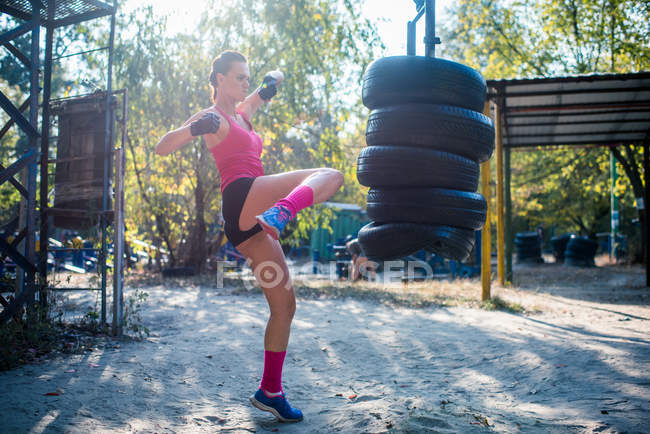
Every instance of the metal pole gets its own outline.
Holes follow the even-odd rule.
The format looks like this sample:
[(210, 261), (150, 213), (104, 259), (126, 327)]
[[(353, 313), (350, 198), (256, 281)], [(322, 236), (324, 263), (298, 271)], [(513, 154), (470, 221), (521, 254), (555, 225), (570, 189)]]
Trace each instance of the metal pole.
[(609, 251), (610, 262), (614, 256), (615, 258), (616, 240), (616, 236), (618, 229), (620, 220), (619, 219), (619, 206), (617, 197), (615, 193), (615, 188), (618, 176), (617, 175), (616, 159), (610, 149), (610, 184), (611, 189), (610, 194), (610, 211), (611, 215), (610, 224), (610, 253)]
[[(481, 164), (481, 192), (485, 198), (487, 203), (486, 221), (482, 230), (481, 245), (481, 256), (482, 260), (481, 265), (482, 301), (490, 300), (491, 294), (491, 228), (490, 215), (491, 211), (490, 202), (490, 160)], [(489, 101), (486, 101), (484, 108), (484, 114), (489, 115), (490, 107)]]
[(111, 16), (109, 47), (109, 55), (107, 79), (105, 123), (106, 130), (104, 152), (103, 189), (103, 203), (102, 212), (100, 220), (101, 234), (102, 263), (101, 284), (101, 324), (106, 325), (106, 302), (107, 258), (106, 229), (108, 225), (107, 216), (108, 207), (109, 171), (109, 158), (113, 158), (112, 151), (112, 125), (111, 118), (112, 80), (112, 73), (115, 27), (115, 18), (117, 6), (116, 0), (113, 13)]
[[(46, 35), (46, 45), (43, 86), (43, 93), (41, 135), (40, 178), (40, 243), (39, 247), (40, 257), (40, 269), (41, 277), (40, 300), (41, 304), (44, 308), (48, 305), (47, 298), (47, 264), (49, 231), (47, 214), (48, 202), (48, 190), (49, 186), (48, 171), (49, 147), (51, 82), (52, 68), (53, 40), (54, 27), (48, 24)], [(48, 2), (48, 23), (53, 21), (55, 9), (55, 2)]]
[(650, 145), (647, 140), (643, 146), (643, 170), (645, 198), (643, 202), (643, 206), (645, 218), (645, 222), (641, 222), (645, 225), (645, 286), (650, 287), (650, 230), (648, 222), (650, 221), (650, 217), (648, 215), (648, 205), (650, 202)]
[(416, 21), (408, 21), (407, 26), (407, 55), (412, 56), (416, 54), (415, 40), (416, 38)]
[(504, 176), (505, 198), (505, 217), (504, 222), (505, 229), (504, 233), (505, 239), (505, 277), (507, 282), (513, 282), (512, 257), (513, 247), (512, 224), (512, 209), (511, 186), (511, 148), (504, 148), (505, 153), (504, 158), (505, 173)]
[(428, 57), (435, 57), (435, 45), (437, 41), (435, 34), (435, 0), (426, 0), (425, 7), (426, 14), (425, 19), (425, 55)]
[[(31, 53), (30, 86), (30, 123), (37, 131), (38, 123), (38, 108), (40, 54), (39, 50), (40, 38), (40, 1), (35, 0), (31, 0), (32, 12), (32, 30)], [(35, 229), (36, 223), (35, 218), (37, 161), (33, 160), (28, 166), (26, 189), (28, 193), (25, 221), (27, 232), (25, 239), (24, 252), (25, 257), (31, 264), (35, 264)], [(27, 311), (33, 313), (34, 306), (35, 274), (32, 272), (27, 272), (26, 286), (22, 288), (23, 291), (27, 290), (27, 296), (25, 300), (28, 307)], [(37, 142), (38, 138), (36, 134), (29, 137), (29, 149), (37, 153), (38, 147)]]
[(124, 269), (123, 258), (124, 236), (124, 189), (126, 132), (128, 96), (127, 89), (124, 89), (122, 103), (122, 130), (121, 147), (116, 154), (116, 164), (115, 177), (116, 181), (115, 196), (115, 246), (115, 262), (113, 286), (113, 335), (118, 336), (122, 335), (123, 309), (123, 277)]
[(503, 163), (503, 151), (501, 125), (502, 110), (500, 106), (500, 99), (495, 106), (496, 112), (494, 118), (495, 123), (496, 143), (495, 149), (496, 157), (496, 176), (497, 202), (496, 206), (497, 230), (497, 275), (499, 284), (505, 286), (505, 277), (504, 262), (505, 254), (504, 249), (505, 245), (504, 240), (504, 186)]
[(484, 301), (489, 300), (491, 296), (491, 243), (490, 200), (490, 162), (489, 160), (481, 164), (481, 191), (488, 203), (486, 221), (482, 231), (481, 245), (480, 247), (482, 251), (481, 254), (482, 261), (481, 266), (481, 275), (482, 291), (481, 300)]

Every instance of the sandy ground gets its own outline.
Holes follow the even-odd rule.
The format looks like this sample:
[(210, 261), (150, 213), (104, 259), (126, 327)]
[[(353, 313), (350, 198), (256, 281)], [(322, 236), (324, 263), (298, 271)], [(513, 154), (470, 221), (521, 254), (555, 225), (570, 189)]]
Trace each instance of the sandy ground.
[[(102, 339), (90, 353), (58, 356), (0, 374), (2, 421), (0, 431), (9, 433), (34, 432), (285, 432), (290, 433), (365, 432), (650, 432), (650, 296), (640, 269), (565, 271), (558, 267), (523, 267), (516, 273), (515, 288), (494, 288), (494, 293), (529, 310), (525, 315), (478, 309), (467, 303), (456, 306), (405, 307), (361, 297), (328, 298), (326, 290), (303, 297), (298, 289), (298, 307), (284, 369), (284, 389), (292, 403), (304, 411), (305, 421), (295, 424), (279, 424), (271, 415), (251, 407), (248, 400), (261, 378), (263, 334), (268, 308), (259, 290), (227, 285), (223, 288), (174, 279), (144, 287), (150, 296), (143, 314), (152, 335), (142, 342)], [(462, 287), (476, 295), (478, 282), (426, 283), (432, 292)], [(78, 304), (87, 294), (69, 295)], [(408, 290), (398, 285), (392, 292)]]

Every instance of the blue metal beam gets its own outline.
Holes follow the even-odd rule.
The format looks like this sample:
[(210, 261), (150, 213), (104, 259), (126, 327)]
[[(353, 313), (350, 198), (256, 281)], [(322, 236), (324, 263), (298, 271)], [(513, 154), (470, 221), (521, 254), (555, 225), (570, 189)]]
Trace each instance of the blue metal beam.
[(36, 267), (31, 263), (22, 255), (10, 244), (4, 238), (0, 237), (0, 251), (4, 252), (13, 260), (15, 264), (22, 268), (25, 272), (32, 274), (37, 272)]
[(18, 125), (21, 128), (26, 132), (28, 136), (33, 137), (39, 137), (39, 134), (35, 127), (23, 116), (20, 110), (16, 108), (10, 100), (0, 91), (0, 107), (2, 107)]
[(33, 22), (26, 22), (0, 35), (0, 46), (10, 41), (19, 37), (33, 29)]
[(22, 157), (7, 168), (0, 174), (0, 185), (1, 185), (8, 180), (25, 167), (34, 161), (36, 157), (36, 153), (32, 150), (28, 150)]

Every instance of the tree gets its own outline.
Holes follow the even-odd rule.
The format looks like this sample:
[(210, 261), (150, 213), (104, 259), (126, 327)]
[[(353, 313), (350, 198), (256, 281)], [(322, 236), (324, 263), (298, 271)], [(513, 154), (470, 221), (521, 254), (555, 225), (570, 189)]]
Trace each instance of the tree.
[[(211, 104), (207, 78), (212, 58), (225, 49), (239, 49), (249, 58), (252, 87), (271, 69), (281, 68), (287, 76), (277, 97), (260, 111), (253, 123), (265, 142), (263, 161), (266, 173), (273, 173), (300, 168), (326, 166), (336, 167), (351, 175), (350, 160), (345, 150), (345, 126), (352, 119), (359, 123), (361, 73), (379, 42), (371, 25), (360, 18), (358, 6), (348, 0), (335, 2), (274, 0), (266, 2), (243, 1), (235, 6), (218, 9), (216, 2), (192, 34), (170, 36), (166, 34), (164, 21), (157, 20), (150, 10), (143, 10), (131, 17), (119, 16), (120, 28), (115, 56), (116, 87), (129, 88), (128, 167), (126, 186), (128, 227), (138, 228), (141, 236), (169, 250), (171, 263), (205, 264), (206, 245), (215, 234), (209, 229), (217, 227), (220, 208), (219, 180), (211, 156), (199, 140), (166, 158), (160, 158), (153, 153), (155, 144), (166, 131), (177, 127), (194, 112)], [(311, 209), (301, 215), (286, 238), (295, 243), (308, 235), (311, 228), (327, 221), (329, 213)], [(351, 189), (339, 196), (359, 198), (359, 194)]]

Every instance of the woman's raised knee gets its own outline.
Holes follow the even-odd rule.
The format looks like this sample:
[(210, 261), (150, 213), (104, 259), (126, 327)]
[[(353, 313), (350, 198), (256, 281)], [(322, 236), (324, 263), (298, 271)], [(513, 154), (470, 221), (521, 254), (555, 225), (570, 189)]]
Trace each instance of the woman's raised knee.
[(344, 176), (342, 172), (336, 169), (330, 168), (320, 168), (316, 175), (325, 176), (328, 178), (328, 184), (333, 185), (338, 185), (337, 189), (344, 184)]

